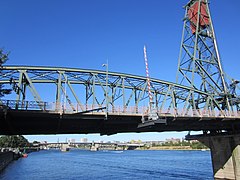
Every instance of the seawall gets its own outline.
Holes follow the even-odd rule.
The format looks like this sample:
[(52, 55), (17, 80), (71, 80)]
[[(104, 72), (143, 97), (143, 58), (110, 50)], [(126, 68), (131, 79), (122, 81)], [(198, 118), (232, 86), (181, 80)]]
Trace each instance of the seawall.
[(0, 171), (1, 171), (11, 162), (15, 159), (15, 153), (13, 152), (0, 152)]

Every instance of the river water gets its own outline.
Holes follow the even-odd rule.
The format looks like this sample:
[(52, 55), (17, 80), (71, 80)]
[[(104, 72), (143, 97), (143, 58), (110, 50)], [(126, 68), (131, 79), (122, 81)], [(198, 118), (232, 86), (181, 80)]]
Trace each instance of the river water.
[(68, 152), (61, 152), (58, 150), (44, 150), (46, 151), (34, 152), (29, 154), (28, 158), (22, 158), (12, 163), (4, 170), (0, 174), (0, 179), (9, 180), (44, 180), (49, 179), (53, 180), (68, 179), (74, 180), (79, 179), (87, 180), (92, 179), (116, 179), (146, 179), (181, 180), (202, 180), (213, 179), (210, 151), (150, 151), (101, 151), (93, 152), (85, 150), (71, 150)]

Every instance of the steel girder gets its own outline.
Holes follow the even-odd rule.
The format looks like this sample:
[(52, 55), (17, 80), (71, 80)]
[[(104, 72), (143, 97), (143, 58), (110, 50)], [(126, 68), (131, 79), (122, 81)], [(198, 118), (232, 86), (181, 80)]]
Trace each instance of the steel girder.
[[(144, 106), (148, 106), (149, 100), (147, 86), (147, 81), (146, 77), (137, 76), (128, 74), (108, 72), (108, 82), (106, 83), (106, 72), (104, 71), (68, 68), (46, 67), (16, 66), (4, 66), (1, 71), (0, 78), (0, 83), (13, 87), (16, 101), (35, 101), (40, 109), (46, 109), (45, 101), (49, 103), (49, 97), (54, 97), (55, 111), (60, 111), (64, 105), (65, 108), (67, 105), (71, 112), (82, 112), (96, 108), (105, 107), (106, 98), (108, 98), (109, 111), (114, 112), (117, 108), (121, 107), (121, 111), (127, 112), (129, 108), (133, 108), (134, 113), (146, 113), (147, 109), (140, 109)], [(222, 110), (219, 103), (212, 94), (198, 90), (194, 88), (178, 84), (156, 79), (151, 79), (151, 90), (154, 97), (154, 102), (158, 112), (184, 114), (189, 112), (196, 113), (201, 109), (208, 111), (217, 110)], [(106, 93), (106, 84), (108, 85), (108, 93)], [(47, 85), (52, 85), (50, 89)], [(52, 89), (53, 94), (51, 94), (51, 89)], [(104, 111), (102, 108), (100, 111)]]
[(235, 91), (235, 86), (237, 81), (227, 83), (225, 74), (222, 67), (215, 34), (210, 13), (208, 0), (191, 0), (185, 7), (185, 11), (184, 22), (181, 45), (178, 63), (177, 83), (193, 87), (195, 89), (210, 93), (215, 99), (223, 110), (239, 110), (239, 100)]

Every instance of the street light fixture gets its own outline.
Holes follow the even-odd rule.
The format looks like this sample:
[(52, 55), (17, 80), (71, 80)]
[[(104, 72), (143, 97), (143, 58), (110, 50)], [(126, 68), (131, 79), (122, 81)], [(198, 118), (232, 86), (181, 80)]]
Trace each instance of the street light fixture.
[(106, 64), (101, 65), (104, 67), (106, 67), (106, 82), (105, 87), (106, 85), (105, 94), (106, 106), (106, 110), (105, 119), (106, 121), (108, 117), (108, 58)]

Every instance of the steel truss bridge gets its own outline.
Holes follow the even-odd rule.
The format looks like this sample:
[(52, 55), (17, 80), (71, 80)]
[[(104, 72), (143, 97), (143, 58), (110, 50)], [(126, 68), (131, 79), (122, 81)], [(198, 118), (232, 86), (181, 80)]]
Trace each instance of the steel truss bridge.
[[(176, 83), (155, 79), (150, 79), (148, 73), (148, 65), (146, 49), (144, 47), (144, 58), (146, 66), (146, 77), (120, 73), (108, 72), (108, 63), (105, 71), (76, 69), (70, 68), (15, 66), (1, 66), (0, 73), (0, 96), (9, 91), (5, 88), (13, 89), (12, 94), (6, 96), (0, 100), (0, 135), (23, 134), (63, 134), (70, 133), (85, 134), (89, 133), (112, 134), (123, 132), (151, 132), (174, 131), (203, 131), (203, 135), (197, 136), (187, 135), (188, 139), (198, 139), (211, 149), (214, 178), (219, 179), (240, 179), (240, 134), (240, 99), (238, 85), (240, 81), (232, 78), (228, 81), (222, 66), (210, 12), (208, 0), (191, 0), (184, 6), (185, 14), (183, 20), (183, 30), (179, 56)], [(8, 57), (0, 51), (0, 66)], [(97, 145), (92, 147), (96, 149)]]
[[(211, 94), (186, 86), (156, 79), (151, 79), (151, 91), (154, 96), (155, 107), (158, 118), (157, 120), (148, 119), (144, 122), (144, 117), (149, 117), (149, 101), (147, 83), (146, 77), (138, 76), (127, 74), (102, 71), (67, 68), (12, 66), (4, 66), (1, 71), (0, 80), (0, 84), (5, 84), (6, 87), (11, 86), (16, 96), (16, 100), (1, 100), (1, 109), (2, 113), (1, 122), (1, 134), (47, 134), (70, 133), (91, 133), (112, 134), (120, 132), (149, 132), (197, 130), (212, 131), (216, 132), (222, 130), (237, 131), (240, 123), (240, 117), (237, 109), (225, 110), (221, 110), (221, 101), (219, 101)], [(54, 97), (55, 101), (45, 101), (50, 97)]]
[[(147, 73), (146, 77), (120, 73), (108, 72), (108, 64), (105, 64), (107, 71), (89, 70), (69, 68), (45, 67), (17, 66), (5, 66), (0, 69), (0, 83), (1, 87), (12, 89), (12, 94), (7, 96), (0, 100), (0, 130), (1, 134), (50, 134), (73, 133), (91, 133), (112, 134), (120, 132), (149, 132), (202, 130), (206, 133), (218, 133), (224, 131), (235, 133), (239, 131), (240, 119), (240, 99), (237, 88), (239, 81), (232, 79), (228, 82), (222, 67), (209, 7), (208, 0), (190, 0), (185, 7), (185, 12), (181, 45), (178, 62), (178, 68), (177, 83), (170, 82), (157, 79), (150, 79)], [(146, 71), (148, 73), (146, 48), (144, 48), (144, 57), (146, 65)]]
[(60, 148), (64, 145), (68, 147), (69, 148), (77, 148), (92, 149), (90, 148), (96, 146), (98, 150), (101, 149), (110, 149), (115, 150), (119, 149), (124, 150), (132, 150), (138, 148), (143, 147), (147, 144), (141, 143), (129, 143), (111, 142), (57, 142), (55, 143), (40, 143), (38, 146), (41, 148), (39, 149), (54, 148)]

